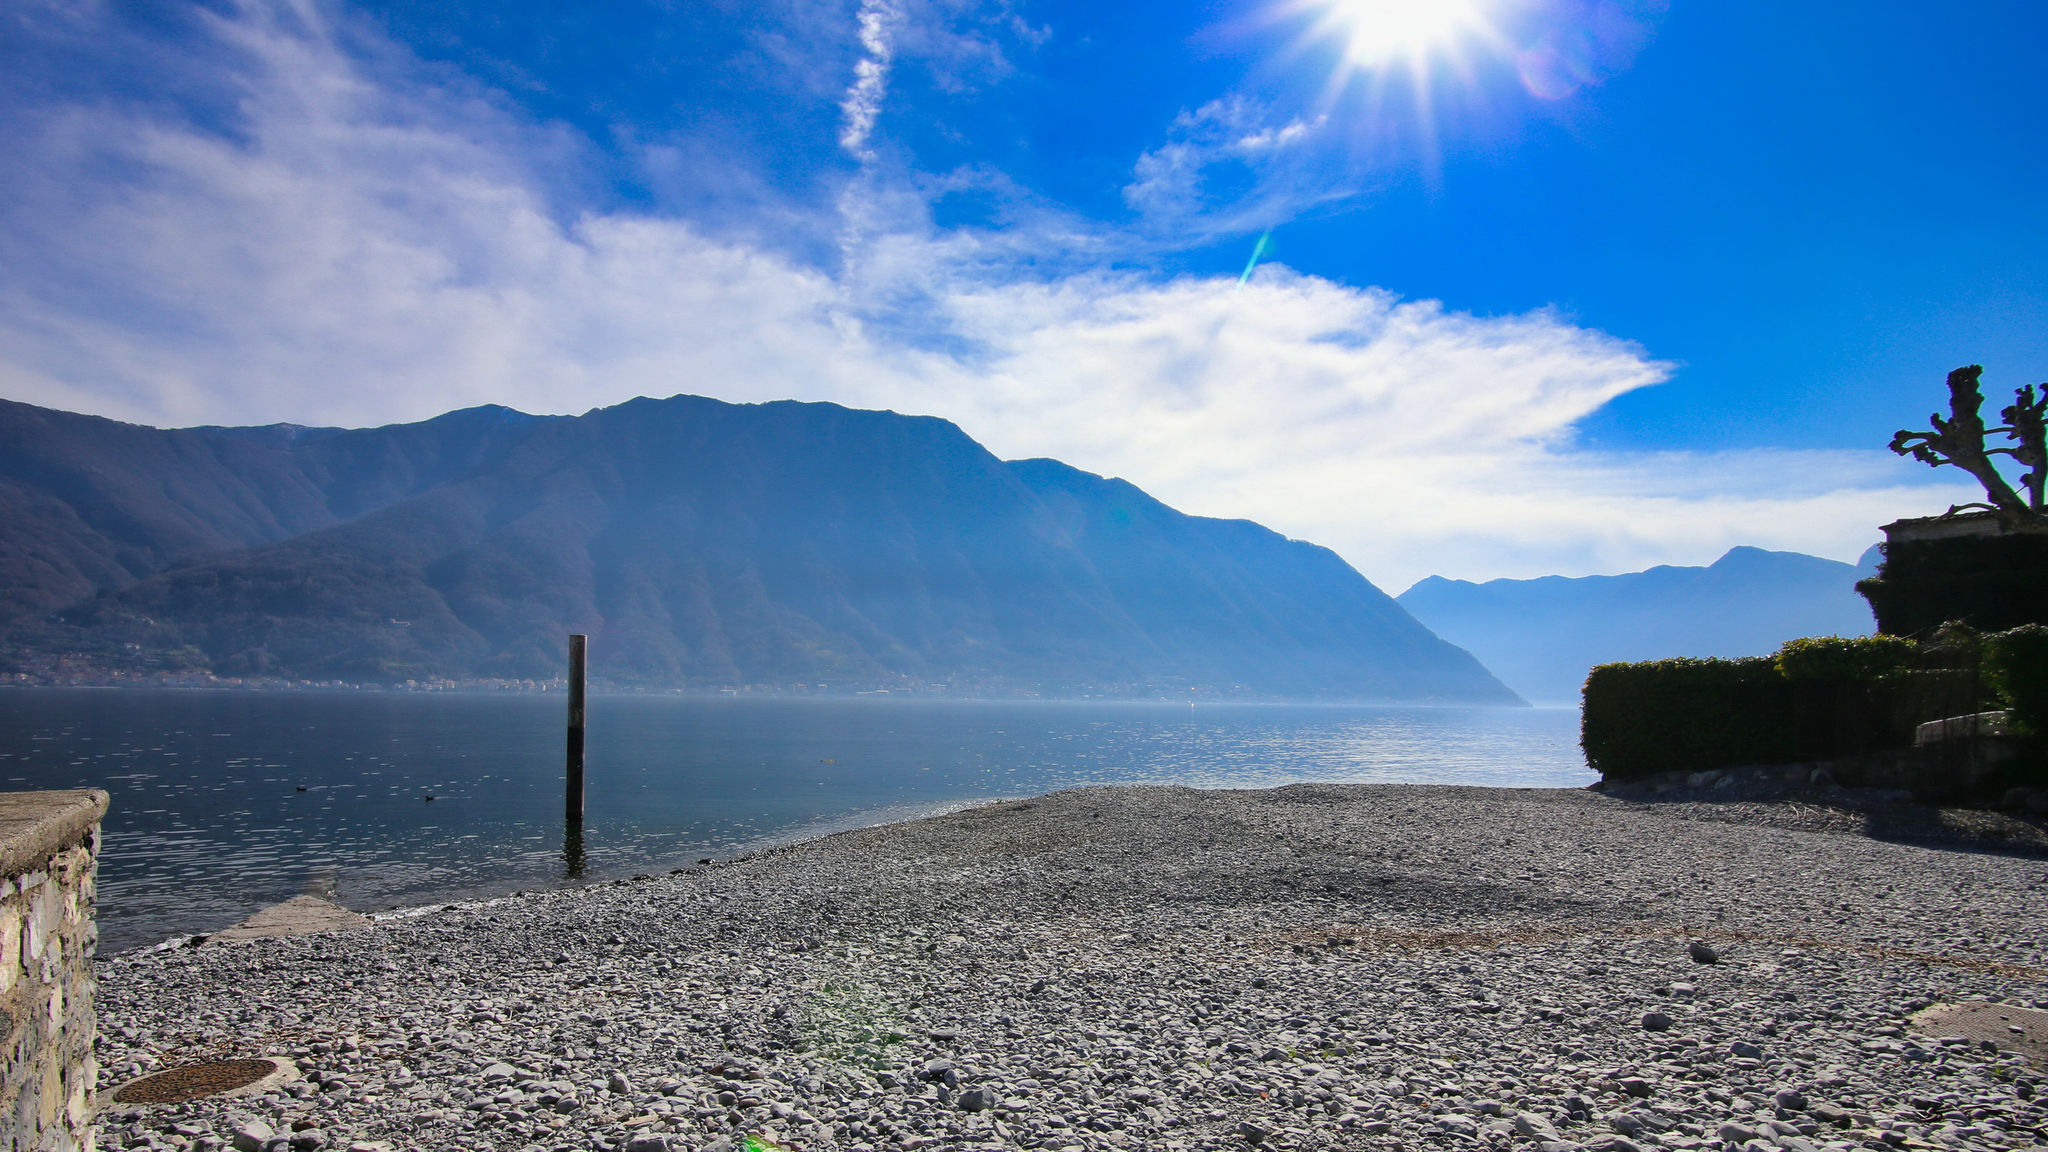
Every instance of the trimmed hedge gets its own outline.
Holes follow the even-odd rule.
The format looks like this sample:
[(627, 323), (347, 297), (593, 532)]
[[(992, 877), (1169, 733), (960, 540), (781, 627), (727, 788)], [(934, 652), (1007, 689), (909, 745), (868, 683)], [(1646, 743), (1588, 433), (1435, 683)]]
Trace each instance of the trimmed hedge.
[(1871, 605), (1880, 632), (1899, 636), (1925, 636), (1948, 621), (1961, 620), (1982, 631), (2009, 629), (2028, 624), (2048, 624), (2048, 533), (2009, 533), (2003, 534), (1887, 543), (1878, 574), (1855, 585)]
[(2048, 736), (2048, 628), (2037, 623), (1986, 636), (1984, 665), (1986, 678), (2012, 712), (2013, 723), (2019, 730), (2038, 736)]
[(1776, 657), (1728, 660), (1684, 659), (1596, 666), (1585, 684), (1581, 740), (1589, 766), (1609, 780), (1627, 780), (1669, 771), (1693, 771), (1745, 765), (1822, 761), (1911, 745), (1919, 722), (1977, 711), (1991, 702), (1975, 668), (1900, 668), (1902, 653), (1890, 644), (1820, 638), (1788, 644)]
[(1801, 638), (1786, 642), (1772, 660), (1779, 673), (1791, 680), (1817, 681), (1840, 680), (1869, 680), (1910, 667), (1916, 654), (1914, 643), (1898, 636), (1876, 635), (1850, 638), (1835, 636)]
[(1590, 670), (1583, 694), (1582, 744), (1589, 766), (1609, 780), (1631, 779), (1668, 771), (1712, 769), (1739, 764), (1785, 763), (1797, 760), (1793, 702), (1788, 683), (1771, 658), (1729, 660), (1680, 658), (1652, 662), (1604, 664)]

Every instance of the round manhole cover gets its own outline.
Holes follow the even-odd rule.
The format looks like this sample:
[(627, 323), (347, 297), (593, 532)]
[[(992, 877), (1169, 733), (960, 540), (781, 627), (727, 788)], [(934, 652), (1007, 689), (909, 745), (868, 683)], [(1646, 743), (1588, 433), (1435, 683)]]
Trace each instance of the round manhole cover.
[(130, 1104), (171, 1104), (230, 1093), (243, 1094), (261, 1090), (289, 1078), (295, 1071), (289, 1061), (265, 1058), (249, 1058), (193, 1064), (141, 1077), (122, 1085), (112, 1096), (116, 1102)]

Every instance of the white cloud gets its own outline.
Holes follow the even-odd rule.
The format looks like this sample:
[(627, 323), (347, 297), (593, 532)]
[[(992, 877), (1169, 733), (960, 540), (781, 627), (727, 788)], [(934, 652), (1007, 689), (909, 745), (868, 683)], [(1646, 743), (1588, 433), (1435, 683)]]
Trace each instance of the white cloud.
[(1241, 96), (1229, 96), (1177, 115), (1164, 143), (1136, 159), (1131, 182), (1122, 189), (1124, 201), (1138, 213), (1143, 225), (1184, 237), (1190, 234), (1214, 236), (1271, 226), (1315, 204), (1345, 199), (1357, 193), (1355, 178), (1330, 166), (1333, 155), (1304, 147), (1328, 126), (1327, 115), (1274, 123), (1267, 110)]
[[(526, 158), (564, 150), (471, 97), (371, 84), (302, 9), (309, 31), (257, 8), (221, 26), (249, 61), (240, 130), (216, 134), (102, 107), (74, 108), (14, 131), (39, 176), (0, 204), (0, 391), (13, 398), (157, 423), (382, 423), (484, 402), (565, 413), (645, 394), (700, 393), (744, 402), (793, 396), (949, 416), (1004, 457), (1047, 455), (1131, 480), (1190, 513), (1247, 517), (1336, 548), (1390, 591), (1430, 572), (1477, 578), (1704, 562), (1737, 542), (1853, 556), (1895, 515), (1939, 510), (1958, 495), (1881, 453), (1742, 452), (1621, 458), (1574, 448), (1573, 425), (1613, 396), (1660, 381), (1667, 370), (1635, 346), (1545, 312), (1487, 319), (1267, 266), (1239, 292), (1232, 281), (1045, 269), (1048, 243), (1057, 269), (1106, 239), (1057, 216), (1014, 232), (931, 232), (917, 196), (870, 173), (846, 195), (847, 264), (828, 273), (670, 218), (618, 213), (558, 218)], [(1272, 151), (1287, 132), (1243, 121), (1218, 138)], [(879, 15), (865, 58), (887, 62), (886, 20)]]
[(891, 0), (863, 0), (858, 13), (859, 41), (864, 54), (855, 64), (855, 78), (841, 103), (844, 125), (840, 139), (843, 148), (858, 159), (869, 160), (874, 156), (869, 145), (886, 96), (889, 71), (893, 55), (893, 26), (902, 16)]
[[(1549, 313), (1482, 319), (1269, 267), (1238, 293), (1222, 279), (1149, 283), (1136, 278), (1072, 277), (1050, 284), (958, 285), (948, 299), (954, 324), (995, 353), (984, 370), (952, 379), (927, 367), (895, 377), (884, 401), (945, 412), (1004, 456), (1043, 454), (1133, 480), (1170, 503), (1202, 514), (1245, 517), (1336, 548), (1391, 591), (1433, 572), (1477, 578), (1631, 570), (1658, 563), (1706, 563), (1737, 543), (1853, 558), (1875, 540), (1884, 520), (1941, 510), (1962, 490), (1927, 487), (1916, 469), (1881, 452), (1760, 451), (1619, 456), (1574, 450), (1572, 427), (1615, 395), (1660, 381), (1668, 370), (1628, 343), (1574, 326)], [(943, 408), (925, 398), (951, 383)]]

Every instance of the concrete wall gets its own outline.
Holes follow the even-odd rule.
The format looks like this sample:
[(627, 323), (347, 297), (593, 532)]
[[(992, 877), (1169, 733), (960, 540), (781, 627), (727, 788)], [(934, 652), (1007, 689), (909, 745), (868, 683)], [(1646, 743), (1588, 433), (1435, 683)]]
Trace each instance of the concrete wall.
[(0, 1125), (5, 1125), (6, 1152), (69, 1152), (92, 1148), (93, 1092), (96, 1076), (93, 960), (97, 939), (94, 902), (100, 819), (108, 804), (107, 792), (90, 790), (0, 794), (0, 1030)]

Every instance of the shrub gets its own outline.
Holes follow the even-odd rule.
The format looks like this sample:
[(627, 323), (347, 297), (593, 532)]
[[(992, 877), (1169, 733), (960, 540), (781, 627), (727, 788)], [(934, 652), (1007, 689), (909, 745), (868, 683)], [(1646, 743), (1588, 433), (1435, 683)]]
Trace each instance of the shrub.
[(2011, 710), (2015, 727), (2035, 735), (2048, 735), (2048, 628), (2040, 624), (2030, 624), (1986, 637), (1984, 667), (1987, 679), (2002, 701)]
[(1979, 671), (1983, 660), (1984, 635), (1962, 620), (1950, 620), (1939, 625), (1919, 641), (1915, 666), (1924, 669), (1945, 669)]
[(1792, 694), (1771, 657), (1730, 660), (1674, 659), (1644, 663), (1599, 665), (1591, 670), (1583, 692), (1582, 743), (1589, 766), (1611, 780), (1632, 779), (1667, 771), (1710, 769), (1742, 764), (1785, 763), (1797, 759)]
[(1901, 637), (1882, 635), (1863, 637), (1811, 637), (1788, 641), (1778, 651), (1773, 662), (1778, 672), (1789, 680), (1869, 680), (1909, 667), (1915, 655), (1915, 644)]

